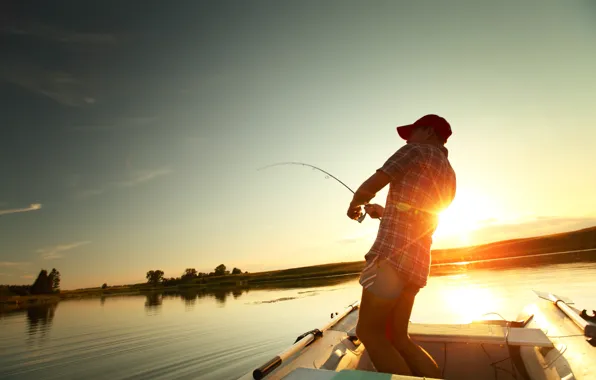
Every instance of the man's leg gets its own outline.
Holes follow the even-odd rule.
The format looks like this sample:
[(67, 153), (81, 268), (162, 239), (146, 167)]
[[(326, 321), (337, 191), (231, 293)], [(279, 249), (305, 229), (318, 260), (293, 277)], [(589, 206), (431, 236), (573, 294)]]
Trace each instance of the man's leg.
[(414, 375), (423, 377), (440, 378), (441, 373), (434, 359), (421, 347), (412, 341), (408, 333), (409, 321), (415, 298), (417, 294), (417, 289), (406, 287), (400, 296), (392, 311), (391, 322), (391, 338), (393, 346), (397, 349), (407, 362)]
[(411, 375), (409, 367), (385, 334), (385, 327), (396, 305), (399, 295), (403, 288), (403, 283), (400, 282), (392, 268), (382, 260), (371, 263), (364, 269), (360, 279), (363, 290), (357, 327), (357, 335), (364, 345), (373, 363), (378, 371), (392, 374)]
[(411, 371), (404, 359), (398, 351), (387, 338), (385, 334), (385, 328), (387, 320), (391, 316), (392, 311), (395, 307), (395, 301), (380, 298), (364, 288), (363, 289), (356, 332), (358, 337), (364, 345), (377, 371), (386, 373), (402, 375), (412, 375)]

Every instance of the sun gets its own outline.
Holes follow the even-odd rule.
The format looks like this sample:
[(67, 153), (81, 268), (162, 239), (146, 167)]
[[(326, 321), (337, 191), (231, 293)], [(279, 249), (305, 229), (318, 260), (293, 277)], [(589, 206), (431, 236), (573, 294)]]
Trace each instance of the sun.
[(492, 201), (488, 198), (467, 190), (463, 189), (459, 191), (451, 205), (439, 215), (439, 224), (432, 238), (443, 240), (457, 240), (458, 244), (467, 245), (472, 244), (471, 236), (473, 232), (483, 226), (487, 221), (499, 218), (499, 212)]

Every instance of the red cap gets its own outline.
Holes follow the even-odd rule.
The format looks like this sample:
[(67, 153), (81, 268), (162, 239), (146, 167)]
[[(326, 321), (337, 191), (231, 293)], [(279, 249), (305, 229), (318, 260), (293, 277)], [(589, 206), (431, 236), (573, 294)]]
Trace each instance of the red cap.
[(452, 135), (452, 131), (449, 123), (443, 118), (437, 115), (430, 114), (422, 117), (412, 124), (397, 127), (397, 131), (400, 137), (405, 140), (408, 140), (413, 130), (418, 127), (432, 127), (436, 133), (446, 140)]

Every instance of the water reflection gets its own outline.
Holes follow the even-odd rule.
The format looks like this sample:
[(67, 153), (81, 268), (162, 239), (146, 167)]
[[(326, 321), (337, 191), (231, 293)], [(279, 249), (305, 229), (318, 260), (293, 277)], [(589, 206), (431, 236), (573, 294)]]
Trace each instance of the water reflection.
[(164, 290), (163, 296), (169, 298), (180, 298), (184, 303), (187, 309), (190, 310), (194, 308), (198, 300), (206, 298), (214, 298), (218, 307), (222, 307), (226, 304), (227, 297), (231, 296), (235, 299), (237, 299), (250, 290), (247, 288), (224, 288), (206, 289), (203, 288), (199, 289), (169, 290)]
[(26, 311), (28, 331), (28, 342), (31, 343), (37, 339), (40, 340), (44, 340), (50, 330), (54, 318), (58, 303), (39, 305), (29, 307)]
[(160, 313), (163, 300), (163, 297), (161, 293), (147, 293), (149, 294), (145, 294), (146, 298), (145, 305), (145, 310), (148, 316), (149, 315), (156, 315)]
[(438, 299), (439, 297), (447, 307), (449, 313), (455, 316), (463, 323), (469, 323), (475, 320), (483, 319), (483, 315), (492, 311), (496, 311), (495, 307), (497, 300), (492, 290), (486, 287), (471, 283), (466, 275), (453, 276), (453, 282), (449, 281), (435, 293)]
[[(252, 290), (297, 289), (317, 287), (329, 287), (353, 280), (358, 274), (347, 275), (334, 277), (309, 279), (294, 279), (290, 281), (282, 282), (273, 282), (269, 283), (265, 282), (254, 284), (249, 287), (223, 288), (214, 288), (208, 289), (204, 288), (174, 289), (166, 289), (161, 293), (153, 293), (147, 296), (146, 308), (156, 307), (160, 306), (163, 298), (180, 298), (184, 303), (187, 310), (192, 310), (199, 300), (206, 298), (213, 298), (217, 307), (224, 307), (229, 296), (236, 300), (242, 297), (242, 295), (247, 294)], [(157, 300), (158, 295), (163, 297)], [(149, 296), (153, 297), (150, 303)]]

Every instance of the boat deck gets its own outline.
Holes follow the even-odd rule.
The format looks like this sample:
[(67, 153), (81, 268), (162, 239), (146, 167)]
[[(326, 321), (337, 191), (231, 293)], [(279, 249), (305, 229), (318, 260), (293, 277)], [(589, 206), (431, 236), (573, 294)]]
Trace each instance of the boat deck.
[[(411, 338), (419, 343), (424, 342), (474, 343), (479, 344), (506, 344), (514, 346), (553, 347), (552, 341), (546, 336), (542, 330), (538, 329), (507, 327), (497, 325), (477, 323), (471, 324), (428, 324), (410, 323), (409, 332)], [(350, 336), (355, 336), (355, 330), (358, 318), (358, 309), (348, 315), (330, 330), (346, 332)]]

